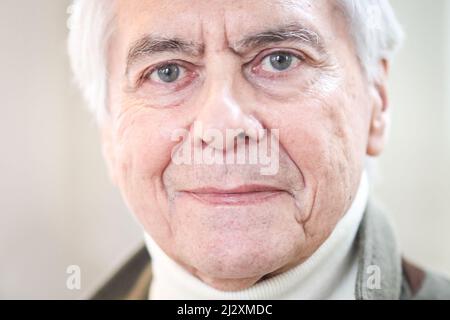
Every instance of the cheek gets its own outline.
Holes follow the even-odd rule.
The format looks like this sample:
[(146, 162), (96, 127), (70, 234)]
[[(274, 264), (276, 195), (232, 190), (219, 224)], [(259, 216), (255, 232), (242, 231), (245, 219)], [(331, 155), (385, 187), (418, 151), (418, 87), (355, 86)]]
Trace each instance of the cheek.
[(124, 188), (132, 188), (145, 186), (147, 188), (154, 188), (157, 182), (161, 181), (162, 174), (171, 161), (171, 152), (177, 143), (177, 141), (173, 141), (172, 134), (177, 127), (176, 124), (170, 122), (165, 119), (159, 119), (150, 114), (146, 114), (146, 110), (140, 110), (142, 111), (123, 119), (118, 127), (116, 137), (116, 169)]
[(171, 151), (177, 142), (171, 140), (173, 129), (177, 127), (176, 123), (171, 122), (166, 119), (158, 118), (143, 108), (139, 111), (125, 115), (118, 124), (115, 137), (115, 154), (116, 158), (115, 165), (117, 174), (118, 186), (128, 207), (136, 216), (145, 229), (160, 243), (164, 245), (170, 242), (169, 238), (171, 234), (170, 225), (163, 213), (168, 212), (168, 204), (166, 192), (162, 180), (162, 175), (171, 160)]
[(284, 103), (277, 105), (272, 104), (269, 117), (270, 121), (266, 125), (272, 128), (280, 128), (280, 144), (305, 177), (306, 184), (313, 188), (320, 183), (352, 185), (352, 174), (359, 171), (359, 167), (364, 157), (364, 127), (362, 119), (359, 115), (362, 107), (354, 98), (344, 94), (342, 89), (330, 94), (324, 95), (316, 94), (299, 94), (295, 102)]
[(321, 101), (304, 97), (300, 97), (294, 102), (278, 104), (272, 104), (271, 109), (265, 116), (266, 122), (266, 126), (273, 129), (279, 129), (280, 135), (280, 145), (298, 167), (302, 170), (311, 170), (315, 168), (323, 168), (330, 160), (331, 155), (330, 150), (334, 144), (336, 139), (336, 133), (340, 125), (330, 118), (328, 108), (330, 107)]

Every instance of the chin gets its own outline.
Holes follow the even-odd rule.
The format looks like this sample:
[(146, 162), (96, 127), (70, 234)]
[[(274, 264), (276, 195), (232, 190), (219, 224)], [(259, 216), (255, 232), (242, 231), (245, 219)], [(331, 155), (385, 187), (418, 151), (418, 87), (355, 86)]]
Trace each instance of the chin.
[(303, 229), (296, 219), (297, 208), (291, 196), (284, 193), (280, 195), (264, 199), (255, 203), (221, 204), (199, 201), (195, 198), (184, 195), (175, 199), (166, 215), (170, 226), (172, 247), (174, 256), (189, 269), (194, 269), (197, 273), (213, 279), (257, 279), (274, 272), (292, 262), (301, 252), (300, 248), (304, 247), (306, 238)]
[(182, 245), (183, 259), (188, 265), (194, 268), (201, 274), (210, 278), (221, 279), (258, 279), (266, 275), (274, 272), (285, 266), (295, 258), (295, 253), (299, 243), (284, 233), (280, 231), (277, 236), (266, 234), (262, 234), (258, 237), (251, 238), (246, 234), (237, 233), (216, 235), (208, 238), (195, 241), (196, 245), (188, 247)]

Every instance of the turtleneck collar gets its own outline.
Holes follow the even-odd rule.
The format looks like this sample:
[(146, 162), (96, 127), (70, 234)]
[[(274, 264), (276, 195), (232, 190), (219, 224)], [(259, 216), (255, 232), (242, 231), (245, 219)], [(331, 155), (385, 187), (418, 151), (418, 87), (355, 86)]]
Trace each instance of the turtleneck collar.
[(146, 245), (152, 258), (153, 279), (150, 288), (149, 299), (237, 299), (355, 299), (355, 287), (357, 271), (357, 261), (354, 240), (368, 201), (369, 187), (367, 173), (363, 172), (358, 190), (355, 198), (349, 209), (337, 224), (334, 230), (323, 244), (317, 249), (315, 253), (304, 262), (293, 268), (281, 274), (259, 282), (247, 289), (236, 291), (221, 291), (209, 286), (188, 272), (164, 253), (148, 234), (144, 233)]

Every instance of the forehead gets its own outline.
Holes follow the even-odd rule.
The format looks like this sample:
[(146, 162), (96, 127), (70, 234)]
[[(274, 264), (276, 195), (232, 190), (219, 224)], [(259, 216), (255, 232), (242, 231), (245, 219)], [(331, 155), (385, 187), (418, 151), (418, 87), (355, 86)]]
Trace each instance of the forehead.
[(239, 40), (243, 34), (253, 33), (266, 28), (282, 24), (297, 23), (312, 27), (326, 34), (326, 31), (336, 29), (330, 23), (337, 18), (332, 16), (336, 8), (334, 0), (203, 0), (173, 0), (169, 1), (151, 0), (117, 0), (117, 14), (119, 31), (127, 40), (132, 41), (146, 34), (155, 34), (159, 36), (175, 37), (201, 43), (208, 42), (208, 38), (222, 38), (221, 41), (233, 42)]

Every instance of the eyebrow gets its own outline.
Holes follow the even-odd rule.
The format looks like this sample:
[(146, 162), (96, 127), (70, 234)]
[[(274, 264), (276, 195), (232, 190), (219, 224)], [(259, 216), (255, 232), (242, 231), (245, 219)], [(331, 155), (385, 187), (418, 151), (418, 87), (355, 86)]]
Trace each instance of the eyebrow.
[[(292, 41), (299, 42), (312, 48), (321, 53), (325, 53), (325, 47), (322, 39), (317, 31), (299, 24), (287, 24), (251, 34), (246, 36), (242, 39), (235, 42), (230, 47), (235, 53), (240, 54), (245, 51), (266, 45), (279, 42)], [(166, 52), (181, 53), (191, 56), (201, 56), (204, 52), (204, 45), (202, 44), (184, 40), (176, 37), (172, 38), (158, 36), (154, 36), (149, 34), (141, 38), (132, 44), (128, 52), (127, 61), (127, 74), (130, 67), (144, 57)]]
[(321, 53), (325, 53), (326, 51), (322, 38), (317, 31), (300, 24), (288, 24), (279, 27), (260, 32), (247, 36), (243, 39), (236, 42), (233, 46), (233, 50), (236, 52), (244, 51), (250, 48), (254, 48), (259, 47), (273, 43), (289, 41), (299, 42), (312, 48)]
[(177, 52), (186, 54), (192, 56), (197, 56), (202, 54), (204, 50), (203, 45), (197, 44), (193, 42), (188, 42), (178, 38), (155, 37), (151, 35), (146, 35), (133, 43), (129, 50), (127, 58), (127, 73), (130, 66), (131, 66), (142, 58), (146, 56), (150, 56), (155, 54), (167, 52)]

